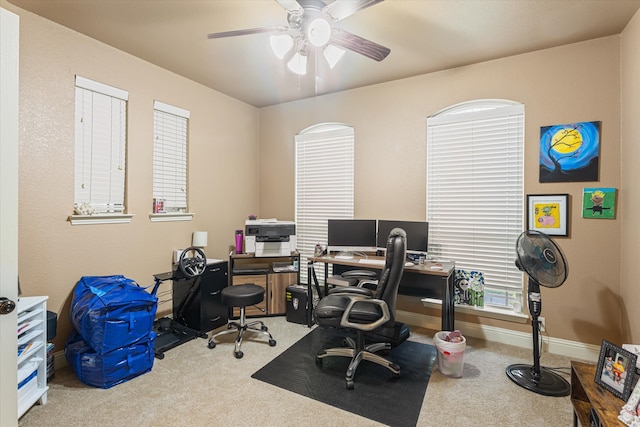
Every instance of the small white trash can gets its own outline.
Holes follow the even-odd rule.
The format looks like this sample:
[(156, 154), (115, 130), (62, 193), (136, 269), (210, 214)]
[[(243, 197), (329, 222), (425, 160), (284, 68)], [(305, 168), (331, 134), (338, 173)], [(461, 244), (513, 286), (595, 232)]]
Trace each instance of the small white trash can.
[(436, 333), (433, 339), (434, 344), (437, 350), (437, 359), (438, 370), (444, 375), (450, 377), (459, 378), (463, 376), (464, 358), (464, 354), (466, 346), (466, 340), (464, 336), (460, 335), (462, 341), (458, 342), (453, 342), (445, 340), (450, 331), (441, 331)]

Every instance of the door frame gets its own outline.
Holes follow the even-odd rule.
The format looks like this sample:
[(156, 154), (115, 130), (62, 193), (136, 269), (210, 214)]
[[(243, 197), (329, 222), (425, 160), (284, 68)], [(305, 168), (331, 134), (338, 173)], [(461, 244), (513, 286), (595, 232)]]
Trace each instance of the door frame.
[[(0, 176), (0, 246), (0, 296), (17, 302), (18, 294), (18, 118), (19, 111), (18, 90), (19, 76), (18, 72), (19, 38), (19, 16), (0, 7), (0, 103), (0, 168), (3, 172)], [(0, 335), (2, 339), (0, 343), (0, 425), (8, 427), (18, 426), (17, 411), (17, 309), (11, 313), (0, 317)]]

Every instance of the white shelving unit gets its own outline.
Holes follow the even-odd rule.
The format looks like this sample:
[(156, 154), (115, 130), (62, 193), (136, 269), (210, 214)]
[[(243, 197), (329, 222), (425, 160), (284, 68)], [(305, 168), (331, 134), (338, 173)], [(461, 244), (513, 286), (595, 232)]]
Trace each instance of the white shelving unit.
[(17, 360), (18, 374), (18, 417), (21, 417), (34, 403), (46, 404), (47, 398), (47, 362), (46, 357), (47, 335), (47, 326), (46, 295), (37, 297), (21, 297), (17, 302), (18, 318), (17, 326), (18, 340), (18, 356)]

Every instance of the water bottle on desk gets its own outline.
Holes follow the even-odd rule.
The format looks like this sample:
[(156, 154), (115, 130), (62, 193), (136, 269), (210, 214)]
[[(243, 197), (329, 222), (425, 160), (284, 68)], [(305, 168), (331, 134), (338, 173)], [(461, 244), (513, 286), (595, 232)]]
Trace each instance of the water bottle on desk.
[(235, 233), (235, 241), (236, 251), (235, 249), (236, 254), (242, 254), (243, 252), (243, 230), (236, 230)]

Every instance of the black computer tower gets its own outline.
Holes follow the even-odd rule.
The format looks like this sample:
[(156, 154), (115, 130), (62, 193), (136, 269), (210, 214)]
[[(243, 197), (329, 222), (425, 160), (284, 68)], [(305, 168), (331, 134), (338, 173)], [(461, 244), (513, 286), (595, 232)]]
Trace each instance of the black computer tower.
[(308, 307), (309, 301), (307, 287), (303, 285), (291, 285), (286, 288), (286, 320), (289, 322), (303, 324), (307, 324), (308, 316)]

